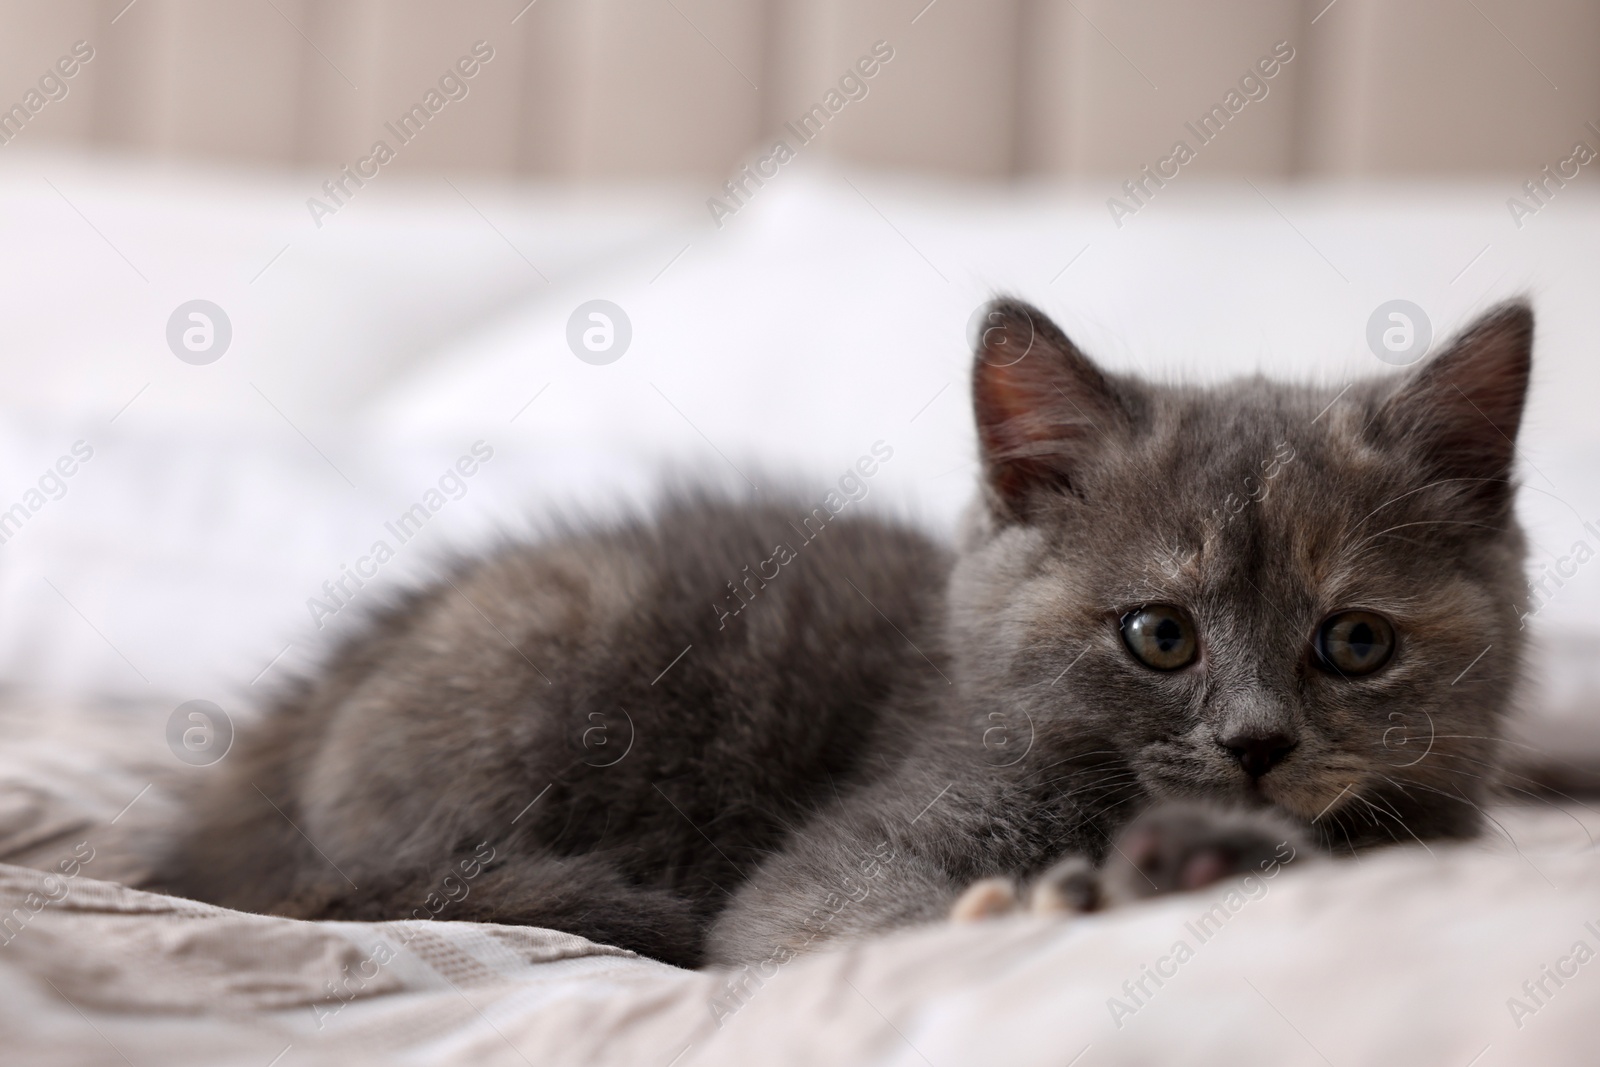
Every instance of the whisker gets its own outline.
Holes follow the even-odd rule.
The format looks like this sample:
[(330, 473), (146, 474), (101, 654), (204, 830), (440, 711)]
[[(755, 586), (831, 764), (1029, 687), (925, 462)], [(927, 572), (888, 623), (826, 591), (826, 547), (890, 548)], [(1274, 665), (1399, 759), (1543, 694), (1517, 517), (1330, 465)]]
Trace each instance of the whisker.
[(1348, 830), (1343, 824), (1342, 816), (1335, 824), (1345, 836), (1346, 844), (1351, 854), (1352, 858), (1356, 860), (1359, 865), (1361, 858), (1350, 837)]
[(1433, 520), (1418, 520), (1393, 526), (1365, 538), (1357, 545), (1358, 549), (1369, 541), (1395, 530), (1424, 525), (1455, 525), (1470, 526), (1497, 532), (1498, 528), (1487, 524), (1471, 522), (1464, 520), (1431, 519)]
[(1106, 749), (1083, 753), (1079, 753), (1065, 757), (1035, 769), (1032, 773), (1040, 773), (1065, 763), (1097, 755), (1105, 755), (1116, 756), (1121, 755), (1116, 750)]
[[(1419, 782), (1413, 782), (1417, 787), (1464, 803), (1476, 810), (1484, 819), (1493, 825), (1522, 860), (1553, 888), (1557, 888), (1553, 882), (1528, 858), (1507, 828), (1481, 805), (1461, 793), (1451, 793), (1431, 787)], [(1468, 772), (1453, 772), (1461, 775)], [(1469, 777), (1482, 777), (1468, 774)]]
[(1380, 813), (1389, 815), (1428, 852), (1430, 856), (1434, 855), (1431, 849), (1409, 826), (1405, 819), (1397, 811), (1393, 810), (1392, 806), (1384, 807), (1378, 805), (1357, 793), (1357, 798)]
[(1380, 510), (1407, 497), (1450, 482), (1509, 482), (1509, 479), (1499, 478), (1473, 478), (1458, 477), (1454, 478), (1441, 478), (1391, 498), (1375, 508), (1350, 528), (1352, 533)]
[[(1565, 815), (1580, 827), (1588, 839), (1590, 849), (1595, 849), (1597, 842), (1585, 823), (1570, 811), (1561, 805), (1555, 803), (1537, 793), (1510, 784), (1503, 787), (1511, 791), (1523, 794), (1531, 798), (1540, 800), (1549, 805), (1553, 810)], [(1593, 814), (1595, 809), (1580, 804)]]

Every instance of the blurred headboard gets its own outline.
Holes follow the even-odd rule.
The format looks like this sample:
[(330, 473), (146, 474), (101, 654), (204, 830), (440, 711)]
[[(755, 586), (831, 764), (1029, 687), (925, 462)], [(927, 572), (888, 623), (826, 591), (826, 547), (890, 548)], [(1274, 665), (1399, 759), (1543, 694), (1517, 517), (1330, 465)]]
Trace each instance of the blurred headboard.
[[(36, 145), (82, 144), (145, 153), (271, 164), (355, 166), (383, 139), (407, 167), (587, 179), (678, 174), (723, 178), (769, 154), (775, 142), (871, 165), (971, 176), (1105, 174), (1130, 179), (1187, 164), (1172, 155), (1183, 140), (1208, 173), (1274, 177), (1502, 172), (1526, 178), (1569, 157), (1578, 139), (1600, 148), (1600, 56), (1600, 4), (1587, 0), (764, 0), (0, 0), (0, 156)], [(493, 56), (470, 76), (449, 73), (482, 40)], [(55, 66), (81, 40), (94, 52), (68, 79)], [(414, 138), (397, 122), (422, 106)]]

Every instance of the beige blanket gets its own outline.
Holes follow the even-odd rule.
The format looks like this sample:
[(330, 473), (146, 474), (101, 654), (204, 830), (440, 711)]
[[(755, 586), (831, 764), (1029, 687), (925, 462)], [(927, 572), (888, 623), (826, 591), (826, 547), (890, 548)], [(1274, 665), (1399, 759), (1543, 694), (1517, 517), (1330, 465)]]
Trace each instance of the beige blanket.
[(0, 866), (0, 1061), (23, 1064), (237, 1065), (283, 1067), (320, 1063), (709, 1065), (716, 1064), (1075, 1064), (1437, 1064), (1455, 1067), (1596, 1062), (1600, 1038), (1600, 860), (1590, 835), (1600, 818), (1582, 806), (1531, 805), (1497, 811), (1500, 829), (1480, 846), (1411, 850), (1284, 871), (1279, 877), (1072, 921), (1012, 920), (927, 928), (795, 961), (773, 973), (681, 971), (555, 931), (446, 922), (312, 923), (253, 916), (131, 890), (99, 876), (135, 869), (118, 831), (159, 798), (150, 790), (122, 811), (160, 761), (141, 766), (144, 740), (104, 746), (117, 730), (103, 723), (93, 736), (66, 730), (17, 742), (0, 755), (0, 853), (36, 867)]

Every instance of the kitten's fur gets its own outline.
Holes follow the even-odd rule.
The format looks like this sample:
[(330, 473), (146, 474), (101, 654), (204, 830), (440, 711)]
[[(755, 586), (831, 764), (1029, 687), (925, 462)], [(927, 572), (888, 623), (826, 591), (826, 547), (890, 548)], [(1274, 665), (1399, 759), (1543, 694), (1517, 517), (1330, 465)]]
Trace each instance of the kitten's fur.
[[(1211, 388), (1161, 386), (1099, 370), (1039, 312), (1014, 300), (994, 303), (973, 370), (983, 483), (955, 552), (890, 521), (843, 516), (802, 528), (805, 506), (687, 498), (646, 520), (498, 550), (381, 614), (241, 743), (165, 863), (162, 887), (234, 907), (312, 918), (388, 919), (422, 915), (554, 926), (680, 964), (782, 958), (820, 942), (944, 917), (967, 887), (992, 876), (1029, 880), (1076, 856), (1080, 880), (1134, 815), (1158, 801), (1197, 805), (1141, 827), (1143, 852), (1180, 871), (1187, 840), (1218, 853), (1205, 802), (1257, 812), (1221, 853), (1237, 859), (1296, 831), (1330, 851), (1475, 833), (1520, 655), (1523, 540), (1512, 516), (1511, 468), (1530, 362), (1532, 315), (1522, 304), (1501, 307), (1420, 368), (1334, 390), (1246, 379)], [(1349, 607), (1384, 613), (1401, 635), (1392, 663), (1368, 677), (1341, 678), (1313, 667), (1310, 640), (1322, 618)], [(1161, 674), (1131, 657), (1117, 627), (1123, 613), (1147, 603), (1181, 604), (1195, 619), (1203, 651), (1193, 667)], [(1237, 731), (1284, 734), (1296, 747), (1257, 780), (1217, 740)], [(795, 555), (737, 617), (721, 618), (711, 605), (781, 544)]]

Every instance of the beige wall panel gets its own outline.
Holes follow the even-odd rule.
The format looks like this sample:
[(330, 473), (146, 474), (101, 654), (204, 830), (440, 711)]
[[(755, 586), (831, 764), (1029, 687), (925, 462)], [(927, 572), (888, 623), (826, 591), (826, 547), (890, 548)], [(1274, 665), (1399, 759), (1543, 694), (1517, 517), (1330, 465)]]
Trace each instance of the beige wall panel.
[[(1095, 65), (1091, 50), (1108, 46), (1084, 24), (1082, 16), (1063, 0), (1024, 0), (1017, 122), (1017, 167), (1022, 173), (1065, 175), (1081, 173), (1084, 147), (1092, 109), (1080, 106), (1086, 70)], [(1151, 91), (1135, 71), (1126, 67), (1118, 79), (1132, 79), (1126, 91)]]
[(855, 61), (885, 39), (896, 56), (805, 150), (871, 166), (988, 177), (1024, 173), (1129, 176), (1160, 158), (1279, 40), (1290, 40), (1296, 57), (1215, 139), (1198, 148), (1194, 173), (1313, 176), (1533, 172), (1564, 157), (1600, 113), (1600, 2), (1593, 0), (934, 0), (422, 0), (51, 0), (0, 0), (0, 103), (19, 98), (75, 40), (90, 40), (96, 58), (28, 128), (27, 144), (89, 143), (162, 155), (336, 167), (361, 156), (480, 39), (492, 44), (496, 57), (401, 150), (396, 167), (602, 179), (725, 174), (827, 96)]
[(1574, 141), (1585, 136), (1584, 122), (1600, 117), (1600, 5), (1587, 0), (1415, 0), (1406, 4), (1367, 0), (1340, 0), (1312, 29), (1328, 38), (1331, 53), (1316, 69), (1303, 151), (1304, 169), (1313, 173), (1366, 174), (1430, 174), (1453, 171), (1530, 173), (1567, 155)]
[(785, 122), (806, 111), (840, 74), (834, 67), (837, 61), (835, 41), (839, 39), (842, 5), (811, 0), (772, 0), (768, 9), (764, 66), (766, 73), (762, 86), (762, 107), (761, 130), (763, 141), (779, 135)]
[(525, 58), (520, 75), (516, 168), (521, 172), (544, 177), (574, 178), (582, 174), (585, 161), (581, 156), (592, 135), (584, 131), (593, 101), (586, 92), (589, 81), (586, 69), (604, 48), (602, 13), (586, 4), (541, 2), (523, 12), (517, 23), (522, 35)]
[[(1241, 0), (1225, 5), (1166, 0), (1035, 0), (1025, 82), (1035, 103), (1024, 109), (1023, 159), (1033, 168), (1067, 174), (1130, 174), (1166, 155), (1182, 139), (1198, 153), (1190, 167), (1198, 173), (1286, 174), (1293, 160), (1292, 129), (1304, 42), (1299, 39), (1300, 7), (1296, 0)], [(1257, 78), (1249, 90), (1261, 98), (1251, 100), (1239, 85), (1255, 64), (1286, 40), (1295, 54), (1271, 79)], [(1216, 105), (1226, 106), (1229, 91), (1242, 103), (1214, 138), (1203, 144), (1184, 124), (1199, 122)]]
[[(510, 21), (516, 12), (502, 0), (463, 0), (443, 5), (433, 0), (387, 0), (376, 7), (372, 32), (379, 51), (367, 61), (376, 64), (370, 89), (363, 85), (364, 125), (371, 137), (383, 137), (399, 150), (398, 167), (511, 172), (519, 155), (518, 137), (526, 47), (523, 29)], [(445, 101), (416, 134), (399, 121), (415, 107)], [(472, 70), (475, 46), (492, 55), (471, 78), (461, 78), (453, 66), (464, 59)], [(411, 140), (402, 147), (384, 124), (388, 123)], [(445, 89), (467, 95), (451, 100)], [(371, 140), (364, 131), (357, 138)]]
[(106, 128), (113, 141), (154, 147), (183, 156), (258, 162), (285, 161), (294, 157), (301, 68), (299, 61), (305, 42), (293, 26), (306, 24), (306, 0), (141, 0), (107, 30), (108, 52), (118, 60), (113, 90), (107, 94), (111, 119)]
[(1293, 171), (1298, 175), (1332, 177), (1357, 175), (1370, 166), (1369, 151), (1373, 109), (1371, 101), (1378, 78), (1374, 66), (1378, 57), (1369, 45), (1376, 39), (1379, 16), (1378, 5), (1361, 0), (1339, 0), (1331, 7), (1326, 0), (1306, 0), (1302, 11), (1306, 48), (1297, 62), (1303, 62)]
[[(45, 4), (34, 0), (3, 0), (0, 4), (0, 107), (8, 108), (23, 101), (27, 91), (36, 90), (46, 102), (23, 127), (23, 132), (15, 137), (17, 145), (81, 142), (91, 136), (96, 75), (106, 42), (95, 23), (98, 10), (95, 0), (61, 0)], [(87, 41), (95, 50), (95, 57), (70, 78), (61, 78), (55, 64), (79, 41)], [(47, 74), (56, 75), (61, 87), (52, 82), (46, 87), (60, 99), (49, 99), (41, 89), (39, 80)]]
[(96, 143), (116, 149), (164, 154), (174, 149), (170, 131), (177, 121), (178, 92), (177, 25), (180, 8), (169, 0), (142, 0), (131, 7), (123, 0), (100, 0), (96, 23), (105, 48), (96, 43), (96, 90), (92, 123)]
[(300, 55), (301, 88), (297, 106), (297, 161), (333, 168), (349, 163), (356, 154), (365, 155), (379, 134), (381, 101), (377, 99), (384, 65), (384, 43), (380, 34), (382, 0), (313, 0), (303, 29), (311, 42)]
[[(642, 3), (637, 0), (588, 0), (574, 47), (580, 51), (573, 125), (568, 128), (574, 144), (568, 173), (581, 177), (636, 177), (660, 174), (721, 174), (746, 154), (760, 135), (766, 4), (739, 0), (678, 0)], [(544, 80), (535, 83), (539, 91), (563, 93)], [(534, 54), (546, 54), (548, 44), (535, 44)]]
[[(884, 167), (932, 170), (970, 176), (1000, 176), (1015, 171), (1020, 0), (939, 0), (931, 5), (905, 0), (816, 0), (803, 11), (801, 25), (790, 30), (798, 41), (818, 42), (821, 48), (786, 90), (789, 118), (819, 102), (859, 58), (869, 54), (875, 42), (885, 40), (894, 50), (894, 57), (869, 84), (868, 97), (846, 105), (812, 146), (850, 161)], [(802, 19), (819, 20), (806, 28)]]

